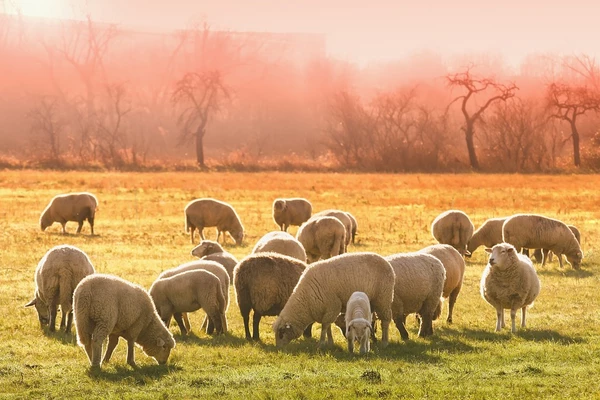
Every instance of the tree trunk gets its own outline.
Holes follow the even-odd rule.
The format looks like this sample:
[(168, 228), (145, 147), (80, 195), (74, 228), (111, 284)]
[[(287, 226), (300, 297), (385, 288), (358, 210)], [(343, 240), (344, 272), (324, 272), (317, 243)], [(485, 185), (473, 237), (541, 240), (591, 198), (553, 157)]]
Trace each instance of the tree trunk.
[(572, 122), (571, 123), (572, 139), (573, 147), (574, 165), (579, 168), (581, 163), (580, 158), (580, 139), (578, 131), (576, 125), (576, 120), (574, 115)]
[(473, 123), (468, 122), (465, 129), (465, 136), (469, 157), (471, 167), (476, 171), (479, 171), (480, 168), (475, 151), (474, 144), (474, 128)]
[(204, 152), (203, 147), (203, 138), (205, 134), (205, 130), (201, 125), (196, 132), (196, 147), (197, 163), (199, 167), (204, 168), (205, 168)]

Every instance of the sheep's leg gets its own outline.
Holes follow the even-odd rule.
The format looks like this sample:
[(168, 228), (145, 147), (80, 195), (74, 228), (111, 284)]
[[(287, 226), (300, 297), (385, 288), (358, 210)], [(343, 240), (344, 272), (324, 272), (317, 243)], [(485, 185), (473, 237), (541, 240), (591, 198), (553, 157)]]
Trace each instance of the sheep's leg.
[(332, 327), (330, 322), (328, 329), (327, 330), (327, 334), (328, 344), (329, 346), (333, 346), (334, 343), (332, 333)]
[(76, 234), (80, 234), (82, 229), (84, 220), (80, 220), (76, 222), (78, 222), (78, 227), (76, 231)]
[(433, 335), (432, 317), (429, 313), (425, 313), (427, 314), (421, 315), (421, 323), (419, 327), (418, 337), (424, 337), (422, 338)]
[(511, 331), (512, 333), (516, 333), (516, 325), (515, 321), (516, 317), (516, 309), (512, 308), (510, 313), (511, 315)]
[(188, 332), (183, 322), (182, 315), (181, 313), (176, 313), (173, 315), (181, 331), (182, 336), (183, 335), (187, 335)]
[(89, 216), (87, 219), (90, 226), (91, 232), (91, 236), (94, 236), (94, 216)]
[(527, 306), (523, 306), (521, 310), (522, 314), (521, 327), (524, 328), (526, 327), (526, 312)]
[(186, 312), (180, 314), (182, 314), (182, 319), (186, 328), (186, 329), (188, 332), (191, 331), (191, 325), (189, 319), (188, 313), (184, 313)]
[(134, 352), (135, 344), (134, 340), (128, 340), (127, 365), (128, 363), (132, 368), (137, 369), (137, 364), (136, 366)]
[[(70, 310), (67, 314), (67, 320), (65, 328), (65, 333), (69, 333), (71, 332), (73, 317), (73, 310)], [(64, 313), (63, 315), (63, 320), (64, 318)]]
[(542, 252), (542, 262), (541, 267), (544, 267), (546, 263), (547, 259), (547, 253), (543, 251)]
[(559, 263), (559, 267), (562, 269), (564, 265), (563, 263), (562, 254), (557, 254), (557, 256)]
[(355, 329), (352, 327), (348, 328), (347, 329), (347, 344), (348, 350), (350, 354), (353, 354), (354, 349), (355, 333)]
[(253, 332), (252, 337), (255, 341), (259, 341), (259, 326), (262, 316), (261, 314), (256, 312), (256, 310), (255, 309), (253, 316)]
[(386, 320), (382, 319), (381, 321), (382, 335), (382, 347), (386, 347), (389, 343), (389, 330), (390, 320)]
[(289, 226), (289, 225), (284, 223), (284, 224), (281, 225), (281, 230), (287, 232), (287, 230)]
[(110, 334), (109, 338), (105, 353), (104, 358), (102, 362), (105, 363), (109, 362), (114, 350), (115, 349), (117, 345), (119, 340), (119, 336), (115, 334)]
[(220, 314), (218, 310), (214, 312), (209, 314), (209, 326), (206, 332), (212, 334), (214, 330), (215, 334), (220, 334), (224, 333), (222, 321)]
[(452, 325), (453, 321), (453, 309), (459, 293), (461, 289), (460, 285), (459, 287), (456, 288), (450, 293), (449, 300), (447, 323)]
[(49, 331), (54, 332), (55, 332), (56, 319), (58, 306), (53, 302), (51, 303), (50, 303), (48, 307), (49, 311)]
[(303, 337), (306, 338), (311, 338), (312, 336), (312, 325), (314, 324), (310, 323), (305, 329), (303, 333)]
[[(217, 228), (217, 233), (216, 242), (219, 243), (219, 240), (221, 235), (221, 231)], [(223, 236), (225, 237), (225, 233)]]
[(88, 337), (87, 339), (90, 339), (84, 344), (84, 348), (91, 366), (92, 364), (93, 366), (93, 352), (92, 347), (91, 338)]
[(496, 308), (497, 316), (496, 332), (502, 331), (501, 330), (504, 325), (503, 319), (503, 315), (504, 313), (502, 308), (500, 307)]
[[(61, 312), (62, 316), (61, 317), (61, 321), (59, 327), (59, 331), (63, 330), (65, 328), (66, 324), (67, 314), (64, 310), (64, 309), (61, 304)], [(58, 318), (58, 315), (57, 316)]]
[[(213, 318), (207, 315), (207, 320), (208, 320), (206, 328), (206, 333), (211, 335), (214, 333), (215, 329), (215, 325), (213, 321)], [(217, 333), (219, 333), (218, 330)]]
[(319, 343), (319, 347), (323, 347), (326, 343), (326, 338), (327, 340), (327, 344), (332, 345), (333, 345), (333, 341), (331, 336), (331, 323), (322, 323), (321, 332)]
[(190, 232), (190, 240), (193, 245), (194, 243), (194, 235), (195, 227), (192, 225), (191, 224), (189, 228)]
[(102, 345), (108, 334), (105, 326), (97, 324), (91, 336), (91, 341), (92, 359), (91, 363), (92, 367), (100, 367), (101, 363), (102, 355)]
[(252, 339), (249, 328), (249, 320), (250, 308), (246, 307), (240, 307), (240, 311), (242, 315), (244, 325), (245, 333), (246, 340), (250, 340)]
[(205, 240), (205, 235), (204, 237), (203, 231), (204, 227), (202, 226), (198, 226), (197, 228), (199, 232), (201, 239), (201, 240)]
[[(408, 340), (409, 336), (405, 326), (406, 317), (402, 312), (399, 317), (395, 318), (394, 321), (398, 329), (401, 336), (402, 340)], [(383, 335), (385, 331), (384, 328), (384, 320), (382, 320), (382, 342), (385, 342)]]
[(66, 229), (66, 222), (61, 222), (62, 228), (62, 234), (67, 234)]

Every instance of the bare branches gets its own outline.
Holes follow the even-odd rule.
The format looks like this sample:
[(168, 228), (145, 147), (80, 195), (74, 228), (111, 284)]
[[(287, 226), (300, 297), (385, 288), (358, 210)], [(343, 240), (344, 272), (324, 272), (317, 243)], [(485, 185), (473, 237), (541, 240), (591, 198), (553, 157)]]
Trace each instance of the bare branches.
[(36, 135), (33, 147), (40, 148), (42, 152), (49, 153), (47, 158), (52, 161), (59, 161), (61, 153), (61, 136), (65, 124), (59, 117), (59, 103), (57, 97), (45, 96), (27, 113), (27, 117), (31, 120), (31, 131)]

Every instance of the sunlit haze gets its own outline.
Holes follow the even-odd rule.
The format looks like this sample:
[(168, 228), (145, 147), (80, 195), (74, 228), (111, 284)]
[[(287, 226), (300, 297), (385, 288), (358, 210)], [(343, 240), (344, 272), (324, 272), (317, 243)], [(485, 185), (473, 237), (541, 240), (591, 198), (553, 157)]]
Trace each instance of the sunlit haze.
[(483, 2), (478, 0), (434, 1), (376, 1), (368, 2), (352, 0), (319, 1), (307, 0), (294, 2), (273, 0), (237, 1), (230, 0), (194, 1), (176, 0), (165, 2), (98, 0), (77, 1), (61, 0), (4, 0), (5, 7), (18, 7), (25, 15), (73, 18), (90, 13), (95, 20), (118, 23), (123, 27), (154, 31), (163, 31), (184, 28), (194, 21), (206, 20), (216, 29), (251, 31), (300, 32), (322, 33), (326, 35), (328, 52), (333, 56), (364, 64), (369, 62), (396, 59), (418, 51), (429, 50), (445, 56), (480, 52), (503, 56), (507, 62), (516, 64), (528, 53), (547, 52), (569, 54), (584, 52), (594, 55), (600, 54), (600, 44), (597, 40), (597, 17), (600, 13), (600, 2), (591, 0), (558, 1), (554, 0)]

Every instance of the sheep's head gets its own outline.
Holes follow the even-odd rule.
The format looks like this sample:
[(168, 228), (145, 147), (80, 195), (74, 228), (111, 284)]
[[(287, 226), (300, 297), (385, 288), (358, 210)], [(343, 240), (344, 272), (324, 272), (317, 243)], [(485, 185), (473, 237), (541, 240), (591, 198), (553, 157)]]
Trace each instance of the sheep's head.
[(573, 254), (573, 253), (566, 254), (567, 260), (572, 266), (575, 270), (579, 270), (580, 268), (583, 257), (583, 253), (582, 251), (578, 251)]
[(29, 307), (34, 306), (38, 314), (39, 321), (42, 328), (46, 325), (48, 325), (50, 317), (48, 308), (47, 304), (43, 301), (37, 296), (24, 306)]
[(42, 231), (43, 231), (53, 224), (54, 220), (53, 222), (50, 212), (49, 207), (44, 210), (40, 217), (40, 227)]
[(243, 240), (244, 236), (244, 232), (243, 229), (232, 232), (230, 232), (235, 241), (237, 245), (242, 245)]
[(367, 320), (363, 318), (358, 318), (351, 320), (347, 327), (346, 333), (346, 337), (350, 340), (356, 340), (360, 342), (364, 341), (364, 337), (369, 338), (373, 329), (371, 323)]
[(286, 208), (286, 204), (285, 200), (280, 199), (276, 199), (273, 204), (273, 211), (276, 213), (282, 213)]
[(273, 328), (275, 335), (276, 347), (282, 347), (288, 344), (292, 340), (298, 338), (302, 333), (302, 329), (297, 329), (291, 322), (283, 321), (280, 317), (273, 323)]
[(208, 240), (204, 240), (191, 251), (191, 255), (199, 258), (215, 253), (223, 252), (224, 251), (221, 245), (214, 241)]
[(166, 364), (167, 361), (170, 355), (171, 350), (175, 347), (175, 342), (170, 332), (168, 335), (164, 335), (155, 339), (152, 343), (148, 344), (142, 346), (143, 351), (149, 356), (155, 358), (158, 363), (162, 365)]
[(502, 243), (495, 245), (492, 249), (486, 248), (485, 251), (490, 254), (488, 262), (491, 266), (500, 269), (505, 269), (505, 267), (512, 264), (512, 260), (518, 257), (515, 247), (507, 243)]

